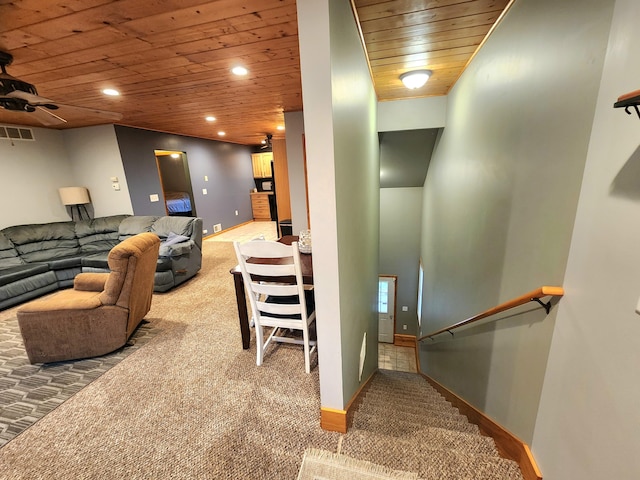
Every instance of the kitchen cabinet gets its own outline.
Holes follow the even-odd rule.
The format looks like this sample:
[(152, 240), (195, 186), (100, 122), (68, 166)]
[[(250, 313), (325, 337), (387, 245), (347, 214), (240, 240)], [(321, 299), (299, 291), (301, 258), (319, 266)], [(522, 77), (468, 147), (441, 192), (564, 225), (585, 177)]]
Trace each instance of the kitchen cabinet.
[(270, 201), (269, 199), (273, 194), (269, 192), (255, 192), (250, 194), (251, 196), (251, 201), (253, 216), (254, 220), (271, 221), (271, 212)]
[(271, 163), (273, 160), (273, 152), (265, 152), (263, 153), (255, 153), (251, 155), (252, 159), (253, 170), (253, 174), (254, 178), (268, 178), (272, 177)]

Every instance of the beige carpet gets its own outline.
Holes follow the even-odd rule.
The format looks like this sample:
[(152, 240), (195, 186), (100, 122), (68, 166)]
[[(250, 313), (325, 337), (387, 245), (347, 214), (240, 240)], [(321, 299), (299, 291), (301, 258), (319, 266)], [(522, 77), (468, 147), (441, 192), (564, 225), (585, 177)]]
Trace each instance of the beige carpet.
[[(319, 393), (317, 365), (313, 362), (311, 375), (305, 375), (303, 355), (301, 349), (284, 345), (270, 351), (262, 367), (256, 367), (254, 341), (250, 351), (242, 351), (230, 268), (236, 264), (231, 243), (204, 242), (203, 270), (193, 279), (168, 293), (154, 295), (151, 312), (146, 317), (160, 332), (146, 345), (89, 385), (0, 450), (0, 478), (5, 479), (258, 479), (295, 478), (307, 446), (336, 451), (339, 435), (322, 431), (319, 426)], [(15, 308), (0, 313), (0, 321), (15, 316)]]
[[(317, 357), (312, 358), (312, 374), (305, 374), (302, 349), (284, 344), (268, 350), (263, 367), (255, 366), (255, 343), (249, 351), (242, 350), (230, 268), (236, 264), (231, 243), (206, 241), (204, 245), (203, 269), (194, 279), (167, 293), (154, 295), (152, 309), (147, 318), (158, 332), (150, 341), (0, 449), (0, 479), (144, 480), (185, 479), (296, 479), (306, 450), (312, 448), (336, 453), (391, 469), (417, 473), (420, 479), (522, 479), (516, 466), (497, 457), (494, 442), (477, 434), (477, 428), (466, 421), (416, 374), (383, 371), (377, 375), (354, 417), (353, 427), (346, 436), (321, 430)], [(15, 308), (0, 312), (0, 322), (15, 317)]]

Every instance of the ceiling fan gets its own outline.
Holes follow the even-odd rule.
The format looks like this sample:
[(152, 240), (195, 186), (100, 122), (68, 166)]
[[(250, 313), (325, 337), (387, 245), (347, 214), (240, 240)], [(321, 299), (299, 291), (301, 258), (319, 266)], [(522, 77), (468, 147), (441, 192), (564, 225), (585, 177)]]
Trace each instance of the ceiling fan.
[(268, 133), (267, 132), (265, 139), (261, 142), (262, 144), (261, 149), (272, 148), (272, 134)]
[(26, 112), (33, 115), (41, 124), (48, 126), (64, 124), (66, 120), (52, 112), (62, 106), (66, 109), (72, 109), (86, 113), (101, 116), (116, 121), (123, 117), (120, 113), (106, 111), (95, 109), (62, 104), (46, 98), (39, 96), (34, 85), (16, 78), (7, 73), (6, 67), (12, 63), (13, 55), (0, 50), (0, 107), (13, 111)]

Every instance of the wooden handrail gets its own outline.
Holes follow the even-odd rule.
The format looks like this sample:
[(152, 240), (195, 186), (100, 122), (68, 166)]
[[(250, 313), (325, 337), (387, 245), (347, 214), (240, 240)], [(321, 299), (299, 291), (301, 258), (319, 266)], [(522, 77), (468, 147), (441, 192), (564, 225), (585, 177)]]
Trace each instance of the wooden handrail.
[(450, 326), (443, 328), (420, 337), (417, 341), (419, 342), (423, 340), (437, 335), (443, 333), (448, 332), (453, 335), (452, 330), (478, 321), (488, 317), (518, 306), (534, 301), (538, 302), (545, 308), (548, 314), (550, 307), (550, 303), (543, 303), (540, 299), (547, 296), (564, 296), (564, 291), (563, 287), (543, 286), (528, 293), (499, 305), (467, 319), (456, 323)]

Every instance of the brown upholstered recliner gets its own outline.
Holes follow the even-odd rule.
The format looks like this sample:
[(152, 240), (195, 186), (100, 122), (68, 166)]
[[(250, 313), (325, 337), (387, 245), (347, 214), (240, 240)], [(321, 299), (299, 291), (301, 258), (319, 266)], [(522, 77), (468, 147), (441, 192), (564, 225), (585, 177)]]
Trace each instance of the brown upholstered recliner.
[(122, 241), (111, 250), (107, 259), (111, 273), (81, 273), (76, 276), (73, 289), (62, 291), (48, 298), (33, 301), (20, 307), (17, 312), (18, 322), (30, 363), (44, 363), (91, 357), (106, 354), (123, 346), (150, 309), (160, 242), (159, 237), (152, 233), (141, 233)]

